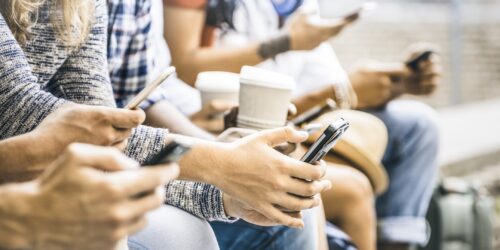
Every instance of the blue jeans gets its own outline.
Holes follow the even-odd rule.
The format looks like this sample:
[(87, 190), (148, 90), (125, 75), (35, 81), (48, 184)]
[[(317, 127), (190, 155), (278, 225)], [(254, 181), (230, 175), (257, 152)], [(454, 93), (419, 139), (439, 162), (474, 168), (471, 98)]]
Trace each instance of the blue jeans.
[(128, 246), (130, 250), (185, 250), (198, 249), (215, 250), (219, 249), (215, 236), (208, 222), (173, 206), (164, 205), (158, 209), (147, 214), (148, 223), (146, 227), (134, 235), (129, 236), (128, 241)]
[(388, 145), (382, 162), (388, 173), (390, 181), (388, 190), (376, 199), (376, 205), (378, 224), (378, 233), (380, 241), (422, 244), (426, 242), (428, 235), (425, 217), (435, 184), (438, 169), (437, 160), (439, 141), (439, 135), (435, 110), (426, 105), (416, 101), (399, 100), (392, 101), (382, 109), (367, 111), (383, 120), (388, 130)]
[(317, 249), (317, 225), (315, 216), (313, 210), (308, 210), (303, 212), (305, 227), (302, 229), (295, 229), (283, 226), (265, 227), (254, 225), (241, 220), (231, 224), (220, 222), (212, 222), (210, 223), (214, 231), (221, 250), (236, 249), (267, 249), (271, 250), (284, 249), (290, 250)]

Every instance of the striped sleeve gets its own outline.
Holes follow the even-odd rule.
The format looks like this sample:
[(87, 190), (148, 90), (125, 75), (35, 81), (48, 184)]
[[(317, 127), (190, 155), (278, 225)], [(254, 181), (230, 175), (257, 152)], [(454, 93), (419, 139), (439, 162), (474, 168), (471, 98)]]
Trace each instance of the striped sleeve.
[(65, 103), (64, 100), (56, 98), (50, 93), (41, 90), (40, 86), (37, 82), (37, 78), (33, 74), (29, 64), (22, 50), (15, 39), (3, 17), (0, 14), (0, 140), (30, 131), (47, 116), (53, 111)]

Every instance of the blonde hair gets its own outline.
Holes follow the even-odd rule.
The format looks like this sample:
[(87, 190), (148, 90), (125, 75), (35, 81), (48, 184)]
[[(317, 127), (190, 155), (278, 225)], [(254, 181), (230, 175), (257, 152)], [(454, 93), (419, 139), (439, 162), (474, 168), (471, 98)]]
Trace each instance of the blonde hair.
[[(57, 33), (59, 38), (68, 46), (78, 46), (86, 40), (91, 28), (94, 16), (95, 5), (94, 0), (53, 0), (51, 8), (51, 22)], [(23, 44), (29, 39), (30, 29), (37, 21), (39, 7), (44, 4), (47, 0), (8, 0), (11, 4), (4, 4), (0, 9), (8, 25), (18, 42)]]

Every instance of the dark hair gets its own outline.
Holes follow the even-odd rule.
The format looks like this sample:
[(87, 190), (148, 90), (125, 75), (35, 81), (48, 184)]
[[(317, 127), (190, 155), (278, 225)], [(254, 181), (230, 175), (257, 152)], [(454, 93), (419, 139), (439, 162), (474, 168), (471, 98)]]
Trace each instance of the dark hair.
[(220, 28), (227, 28), (234, 29), (233, 16), (235, 10), (237, 6), (240, 2), (240, 0), (208, 0), (206, 14), (207, 12), (206, 20), (206, 24), (212, 26)]

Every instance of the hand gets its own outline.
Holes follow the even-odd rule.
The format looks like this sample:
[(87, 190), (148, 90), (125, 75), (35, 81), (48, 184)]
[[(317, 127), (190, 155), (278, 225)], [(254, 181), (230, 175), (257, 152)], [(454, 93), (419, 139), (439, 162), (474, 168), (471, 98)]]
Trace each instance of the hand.
[(331, 20), (326, 23), (315, 23), (311, 21), (311, 14), (305, 13), (307, 12), (301, 9), (293, 15), (287, 28), (290, 36), (290, 44), (291, 50), (311, 50), (315, 48), (323, 42), (338, 35), (346, 26), (356, 20), (360, 16), (356, 14), (343, 19), (335, 20)]
[[(229, 110), (230, 111), (225, 113), (223, 118), (224, 124), (224, 130), (231, 129), (229, 128), (237, 127), (237, 119), (239, 111), (239, 107), (238, 106), (234, 106)], [(287, 116), (288, 118), (287, 119), (293, 118), (297, 113), (297, 108), (295, 104), (291, 103), (288, 106)]]
[[(279, 224), (258, 212), (254, 210), (250, 207), (239, 201), (233, 198), (229, 194), (223, 193), (223, 199), (225, 211), (227, 215), (233, 217), (242, 219), (250, 223), (261, 226), (275, 226), (279, 225)], [(303, 218), (301, 212), (297, 212), (293, 213), (286, 213), (295, 218), (299, 219)]]
[(14, 197), (7, 210), (3, 207), (0, 222), (0, 229), (5, 237), (5, 228), (15, 228), (30, 239), (24, 242), (17, 240), (13, 242), (12, 248), (57, 249), (111, 249), (124, 237), (137, 231), (145, 225), (145, 213), (161, 206), (164, 201), (164, 192), (161, 187), (170, 180), (174, 179), (179, 174), (177, 165), (140, 169), (135, 169), (139, 164), (123, 156), (117, 149), (78, 144), (72, 144), (64, 152), (38, 180), (25, 184), (18, 184), (23, 188), (17, 188), (18, 192)]
[(243, 204), (245, 208), (250, 208), (263, 215), (275, 223), (293, 227), (303, 227), (303, 221), (284, 212), (276, 207), (294, 211), (299, 211), (317, 206), (320, 202), (319, 197), (307, 198), (300, 197), (311, 197), (331, 187), (331, 183), (327, 180), (321, 180), (325, 172), (325, 166), (315, 166), (301, 162), (286, 156), (273, 149), (274, 146), (287, 142), (298, 143), (306, 140), (309, 135), (297, 131), (289, 127), (275, 129), (259, 132), (227, 145), (216, 153), (212, 152), (212, 174), (207, 181), (219, 187), (226, 193)]
[(405, 91), (393, 84), (393, 79), (400, 79), (405, 78), (409, 73), (408, 69), (402, 64), (388, 64), (375, 61), (364, 61), (357, 64), (349, 73), (349, 77), (353, 88), (357, 96), (357, 104), (356, 108), (360, 109), (375, 108), (382, 106), (394, 98), (402, 94)]
[(77, 104), (67, 104), (45, 118), (33, 132), (40, 138), (46, 138), (45, 142), (51, 144), (52, 151), (56, 156), (69, 144), (75, 142), (85, 143), (103, 146), (114, 146), (123, 150), (126, 146), (126, 139), (130, 136), (132, 129), (141, 124), (145, 118), (145, 113), (141, 110), (130, 110), (96, 106), (92, 106)]
[(230, 102), (222, 100), (212, 100), (211, 102), (201, 108), (203, 109), (191, 116), (191, 121), (201, 128), (211, 132), (218, 133), (224, 130), (224, 120), (223, 113), (227, 112), (238, 105), (237, 103)]
[[(417, 70), (411, 70), (411, 73), (404, 83), (405, 93), (416, 95), (427, 95), (432, 94), (435, 90), (441, 83), (441, 75), (442, 67), (440, 61), (439, 55), (436, 53), (432, 53), (428, 60), (422, 60), (418, 65)], [(407, 50), (406, 55), (406, 61), (426, 51), (436, 51), (433, 45), (428, 44), (424, 43), (419, 43), (411, 46)]]

